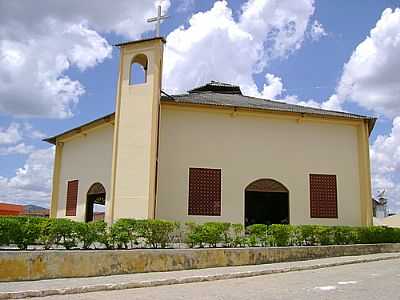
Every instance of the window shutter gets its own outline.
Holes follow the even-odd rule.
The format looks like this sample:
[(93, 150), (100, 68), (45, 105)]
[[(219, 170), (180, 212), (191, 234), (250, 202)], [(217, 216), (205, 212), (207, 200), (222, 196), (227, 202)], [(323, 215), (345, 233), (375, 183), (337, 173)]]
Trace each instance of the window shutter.
[(221, 169), (193, 168), (189, 168), (189, 197), (188, 214), (191, 215), (220, 216), (221, 214)]
[(68, 181), (67, 192), (66, 211), (66, 216), (76, 216), (77, 199), (78, 195), (78, 180), (74, 180), (72, 181)]
[(336, 175), (310, 174), (310, 210), (311, 218), (338, 218), (337, 203), (337, 184)]

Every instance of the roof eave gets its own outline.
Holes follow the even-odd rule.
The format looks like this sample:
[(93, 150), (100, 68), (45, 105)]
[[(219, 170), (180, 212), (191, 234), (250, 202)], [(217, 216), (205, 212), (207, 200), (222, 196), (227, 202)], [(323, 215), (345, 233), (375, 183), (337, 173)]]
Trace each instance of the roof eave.
[(99, 125), (103, 123), (107, 123), (111, 121), (114, 116), (115, 113), (111, 113), (104, 116), (89, 122), (81, 125), (54, 136), (43, 139), (42, 141), (47, 142), (56, 146), (57, 140), (68, 135), (73, 135), (77, 134), (82, 133), (83, 130), (90, 128), (90, 127)]
[(368, 126), (369, 134), (370, 136), (375, 126), (376, 122), (378, 118), (376, 117), (369, 117), (371, 118), (367, 118), (368, 122)]

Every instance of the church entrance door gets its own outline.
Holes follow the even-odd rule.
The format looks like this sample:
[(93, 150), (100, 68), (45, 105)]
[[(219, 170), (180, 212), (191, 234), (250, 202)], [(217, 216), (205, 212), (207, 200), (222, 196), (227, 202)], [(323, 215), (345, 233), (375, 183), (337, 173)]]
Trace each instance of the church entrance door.
[(256, 224), (289, 224), (289, 191), (284, 185), (272, 179), (259, 179), (248, 185), (245, 190), (245, 226)]
[(88, 222), (96, 220), (104, 220), (105, 208), (105, 204), (106, 192), (104, 186), (100, 183), (94, 183), (89, 189), (87, 193), (86, 212), (85, 221)]

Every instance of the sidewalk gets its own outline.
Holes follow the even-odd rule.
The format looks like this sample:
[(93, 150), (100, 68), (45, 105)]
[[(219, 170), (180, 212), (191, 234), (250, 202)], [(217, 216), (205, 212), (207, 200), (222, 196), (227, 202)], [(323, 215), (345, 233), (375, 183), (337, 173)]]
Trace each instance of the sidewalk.
[(0, 299), (17, 299), (21, 298), (82, 293), (111, 290), (136, 288), (187, 283), (247, 277), (296, 271), (316, 269), (351, 264), (393, 259), (400, 259), (400, 253), (391, 253), (389, 254), (377, 254), (358, 256), (350, 256), (303, 261), (270, 264), (233, 267), (225, 267), (205, 269), (167, 272), (142, 273), (83, 278), (72, 278), (17, 282), (0, 282)]

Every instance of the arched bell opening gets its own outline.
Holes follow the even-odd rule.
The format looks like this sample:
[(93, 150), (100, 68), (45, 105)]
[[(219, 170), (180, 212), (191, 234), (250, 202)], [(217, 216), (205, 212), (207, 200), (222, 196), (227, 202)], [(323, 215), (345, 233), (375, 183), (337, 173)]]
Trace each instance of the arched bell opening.
[(131, 63), (130, 72), (129, 83), (130, 85), (134, 85), (143, 84), (147, 82), (147, 78), (148, 60), (146, 55), (142, 54), (137, 54), (133, 59)]

